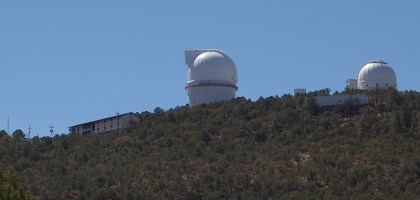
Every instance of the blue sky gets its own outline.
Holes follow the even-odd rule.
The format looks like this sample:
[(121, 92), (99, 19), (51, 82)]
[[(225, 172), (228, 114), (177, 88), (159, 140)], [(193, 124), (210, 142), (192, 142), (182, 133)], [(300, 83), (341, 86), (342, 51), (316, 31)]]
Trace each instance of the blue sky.
[(184, 50), (215, 48), (226, 52), (236, 63), (238, 70), (238, 95), (255, 100), (261, 96), (265, 97), (292, 93), (294, 88), (305, 88), (310, 91), (326, 88), (343, 91), (346, 79), (355, 78), (359, 67), (371, 59), (381, 59), (388, 63), (397, 74), (398, 90), (420, 90), (419, 80), (420, 68), (420, 1), (315, 1), (268, 1), (262, 2), (213, 0), (207, 1), (0, 1), (0, 129), (7, 130), (7, 119), (10, 119), (10, 133), (19, 128), (28, 134), (28, 126), (32, 127), (31, 136), (49, 136), (49, 126), (53, 124), (55, 133), (68, 133), (69, 126), (88, 121), (110, 116), (116, 113), (151, 111), (156, 107), (167, 109), (186, 104), (187, 67), (184, 63)]

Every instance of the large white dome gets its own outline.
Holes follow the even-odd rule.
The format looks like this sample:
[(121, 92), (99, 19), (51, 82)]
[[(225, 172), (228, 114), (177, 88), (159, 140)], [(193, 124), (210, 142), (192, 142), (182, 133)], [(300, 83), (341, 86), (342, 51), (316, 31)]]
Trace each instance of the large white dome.
[(199, 50), (185, 50), (185, 62), (188, 66), (188, 82), (185, 88), (188, 98), (188, 104), (191, 106), (197, 105), (203, 103), (209, 103), (217, 101), (226, 101), (235, 98), (235, 94), (238, 89), (236, 85), (238, 78), (236, 65), (229, 56), (220, 50), (212, 49), (203, 49)]
[(237, 70), (235, 65), (233, 61), (227, 55), (220, 51), (208, 51), (200, 54), (194, 61), (193, 66), (189, 68), (188, 73), (188, 82), (207, 81), (214, 81), (227, 82), (235, 84), (237, 81)]
[(370, 90), (378, 88), (382, 89), (386, 89), (390, 87), (397, 88), (397, 82), (396, 75), (392, 68), (385, 62), (381, 60), (372, 60), (363, 65), (360, 69), (357, 76), (357, 89), (368, 89)]

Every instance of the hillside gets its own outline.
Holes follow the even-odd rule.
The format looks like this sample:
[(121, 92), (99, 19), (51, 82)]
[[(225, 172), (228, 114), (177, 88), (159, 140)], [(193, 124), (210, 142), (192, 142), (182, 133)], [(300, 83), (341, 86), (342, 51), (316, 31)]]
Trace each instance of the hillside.
[[(130, 130), (121, 130), (98, 135), (94, 134), (84, 137), (77, 135), (57, 135), (53, 137), (33, 138), (30, 142), (18, 137), (12, 137), (4, 133), (0, 135), (0, 162), (3, 169), (14, 167), (23, 186), (39, 199), (227, 199), (310, 199), (351, 199), (414, 199), (420, 197), (420, 93), (413, 91), (400, 92), (391, 89), (371, 92), (348, 90), (341, 93), (367, 93), (371, 104), (362, 106), (348, 104), (334, 107), (304, 106), (304, 96), (289, 96), (261, 98), (254, 102), (241, 97), (231, 101), (191, 107), (183, 106), (165, 111), (157, 107), (153, 113), (147, 112), (138, 113), (142, 120)], [(322, 94), (325, 89), (308, 94), (307, 96)]]

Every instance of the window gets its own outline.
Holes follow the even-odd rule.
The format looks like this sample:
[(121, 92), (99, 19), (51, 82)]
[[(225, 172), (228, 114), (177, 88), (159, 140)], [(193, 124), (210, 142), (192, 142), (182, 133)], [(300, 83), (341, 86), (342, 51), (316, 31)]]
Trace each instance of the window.
[(91, 131), (89, 130), (88, 131), (84, 131), (83, 130), (82, 135), (85, 136), (91, 133)]
[(90, 129), (91, 129), (91, 124), (84, 124), (83, 126), (83, 130)]

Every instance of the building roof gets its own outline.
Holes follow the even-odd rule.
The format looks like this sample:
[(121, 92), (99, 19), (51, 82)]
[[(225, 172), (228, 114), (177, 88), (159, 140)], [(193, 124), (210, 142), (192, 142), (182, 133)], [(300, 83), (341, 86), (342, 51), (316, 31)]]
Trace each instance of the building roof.
[(120, 117), (121, 116), (131, 114), (135, 114), (132, 112), (128, 112), (126, 113), (120, 114), (108, 117), (95, 120), (86, 122), (79, 124), (74, 125), (69, 127), (69, 128), (79, 126), (81, 125), (95, 122), (108, 119), (116, 117)]

